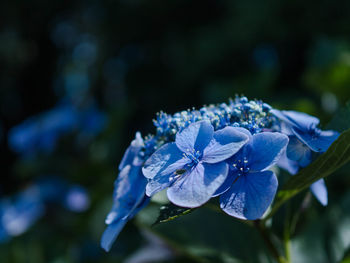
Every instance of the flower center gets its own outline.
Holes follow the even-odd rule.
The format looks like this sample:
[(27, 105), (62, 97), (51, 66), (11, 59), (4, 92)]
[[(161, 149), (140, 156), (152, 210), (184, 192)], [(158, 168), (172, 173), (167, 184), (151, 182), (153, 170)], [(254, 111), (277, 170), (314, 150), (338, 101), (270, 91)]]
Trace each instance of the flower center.
[(187, 151), (183, 153), (184, 157), (187, 158), (191, 161), (191, 165), (193, 165), (198, 164), (201, 158), (202, 154), (200, 151), (190, 150), (188, 149)]
[(237, 176), (242, 176), (247, 174), (248, 173), (250, 169), (248, 165), (248, 161), (246, 157), (245, 157), (242, 159), (235, 160), (235, 161), (232, 165), (232, 169), (239, 175)]
[(185, 176), (190, 172), (193, 167), (199, 163), (202, 156), (202, 152), (198, 151), (187, 149), (186, 152), (183, 153), (183, 158), (189, 159), (191, 161), (181, 169), (176, 170), (170, 177), (168, 181), (173, 182), (183, 176)]

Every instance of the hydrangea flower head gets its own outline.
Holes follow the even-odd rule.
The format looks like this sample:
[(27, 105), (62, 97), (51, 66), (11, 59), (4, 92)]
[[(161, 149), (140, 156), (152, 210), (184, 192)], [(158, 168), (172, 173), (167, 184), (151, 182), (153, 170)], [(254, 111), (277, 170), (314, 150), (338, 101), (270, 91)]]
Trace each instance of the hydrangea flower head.
[[(220, 206), (227, 214), (242, 219), (253, 220), (261, 218), (273, 200), (278, 186), (276, 175), (268, 169), (276, 164), (287, 169), (293, 174), (297, 172), (299, 167), (308, 165), (311, 160), (311, 151), (325, 151), (339, 134), (332, 131), (322, 131), (317, 128), (319, 122), (317, 118), (302, 113), (273, 110), (271, 106), (258, 100), (249, 100), (245, 97), (237, 96), (228, 103), (204, 106), (198, 110), (194, 109), (178, 112), (172, 115), (162, 112), (158, 113), (154, 121), (155, 133), (146, 136), (144, 141), (139, 133), (126, 152), (119, 166), (120, 174), (115, 183), (114, 205), (106, 220), (107, 228), (103, 235), (101, 243), (102, 247), (108, 251), (126, 222), (134, 216), (149, 201), (149, 197), (162, 190), (167, 189), (167, 196), (170, 202), (178, 206), (192, 208), (199, 207), (213, 197), (220, 196)], [(326, 189), (323, 181), (318, 181), (310, 188), (320, 194), (320, 201), (325, 202)]]
[(214, 127), (207, 121), (200, 121), (192, 124), (180, 132), (176, 134), (175, 142), (168, 143), (159, 148), (146, 162), (143, 168), (143, 173), (145, 177), (149, 179), (146, 189), (146, 194), (149, 196), (168, 187), (167, 194), (170, 201), (177, 205), (185, 207), (197, 207), (207, 202), (226, 179), (228, 170), (228, 164), (222, 161), (227, 159), (237, 152), (248, 140), (248, 136), (235, 127), (228, 127), (214, 132)]
[(227, 179), (218, 192), (224, 192), (220, 197), (220, 206), (229, 215), (242, 219), (254, 220), (262, 217), (274, 198), (278, 185), (277, 179), (275, 174), (267, 169), (275, 164), (287, 147), (288, 139), (286, 135), (279, 133), (264, 132), (250, 136), (249, 142), (236, 154), (227, 160), (230, 170), (229, 174)]

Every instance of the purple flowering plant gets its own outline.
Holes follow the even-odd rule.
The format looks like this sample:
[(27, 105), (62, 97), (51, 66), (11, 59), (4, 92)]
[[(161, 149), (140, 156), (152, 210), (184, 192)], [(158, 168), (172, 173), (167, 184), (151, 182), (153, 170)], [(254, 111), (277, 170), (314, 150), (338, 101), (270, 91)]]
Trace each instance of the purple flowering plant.
[[(328, 200), (327, 189), (323, 178), (347, 161), (346, 160), (324, 173), (314, 170), (307, 175), (302, 171), (323, 161), (320, 157), (313, 163), (317, 156), (330, 156), (329, 149), (333, 143), (340, 145), (343, 138), (349, 134), (340, 135), (337, 131), (318, 129), (319, 120), (315, 117), (299, 112), (278, 110), (260, 101), (238, 96), (227, 103), (205, 106), (198, 110), (189, 110), (176, 113), (172, 115), (160, 112), (154, 121), (156, 132), (143, 138), (139, 132), (125, 153), (119, 167), (119, 175), (116, 180), (113, 198), (113, 206), (106, 219), (107, 227), (102, 236), (101, 245), (108, 252), (110, 248), (127, 222), (146, 206), (153, 197), (164, 190), (169, 204), (179, 210), (168, 215), (162, 212), (170, 209), (161, 209), (160, 216), (167, 221), (210, 203), (210, 207), (216, 204), (217, 208), (228, 215), (256, 226), (263, 235), (274, 258), (279, 262), (290, 262), (288, 257), (281, 254), (268, 237), (266, 223), (283, 203), (302, 190), (308, 187), (320, 203), (325, 206)], [(282, 168), (294, 176), (285, 184), (279, 187), (278, 168)], [(349, 154), (345, 149), (343, 155)]]

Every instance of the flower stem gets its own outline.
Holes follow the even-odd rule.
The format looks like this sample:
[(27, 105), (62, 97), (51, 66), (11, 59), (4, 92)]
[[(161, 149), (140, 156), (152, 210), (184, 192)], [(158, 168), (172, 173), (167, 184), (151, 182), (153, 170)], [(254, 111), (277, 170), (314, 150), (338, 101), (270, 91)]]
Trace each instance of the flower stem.
[(287, 263), (291, 262), (291, 252), (290, 254), (291, 245), (289, 235), (290, 234), (286, 235), (285, 233), (284, 238), (284, 245), (286, 257), (286, 262), (289, 262)]
[(261, 235), (264, 240), (267, 247), (271, 253), (278, 263), (286, 263), (288, 262), (284, 257), (280, 255), (277, 249), (271, 240), (270, 236), (269, 235), (266, 230), (265, 226), (262, 224), (260, 220), (255, 220), (254, 223), (254, 225)]
[(291, 214), (291, 210), (290, 203), (287, 204), (287, 209), (286, 213), (284, 229), (283, 240), (284, 248), (287, 262), (291, 262), (291, 255), (290, 251), (291, 247), (290, 239), (291, 233), (291, 219), (290, 221)]

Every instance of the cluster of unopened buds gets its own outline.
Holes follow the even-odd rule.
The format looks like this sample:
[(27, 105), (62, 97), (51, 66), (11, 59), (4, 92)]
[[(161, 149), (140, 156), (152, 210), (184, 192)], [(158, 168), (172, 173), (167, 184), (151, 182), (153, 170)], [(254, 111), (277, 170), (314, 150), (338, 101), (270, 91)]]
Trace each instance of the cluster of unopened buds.
[[(262, 217), (274, 199), (278, 186), (278, 180), (271, 168), (276, 165), (294, 175), (301, 168), (310, 164), (315, 153), (324, 153), (340, 134), (334, 131), (323, 131), (318, 128), (319, 119), (301, 112), (277, 110), (265, 103), (255, 100), (250, 101), (245, 97), (237, 97), (228, 103), (206, 106), (198, 110), (188, 110), (170, 115), (160, 112), (154, 122), (156, 133), (143, 138), (139, 132), (125, 153), (119, 167), (120, 172), (115, 183), (112, 208), (106, 219), (107, 227), (102, 237), (101, 246), (108, 251), (127, 221), (147, 205), (152, 196), (165, 189), (169, 201), (177, 206), (189, 208), (198, 208), (214, 197), (219, 197), (220, 207), (228, 215), (245, 220), (255, 220)], [(311, 191), (323, 205), (327, 205), (327, 190), (322, 178), (311, 186)]]

